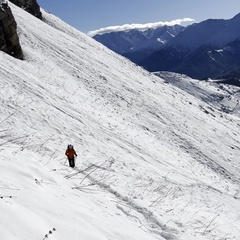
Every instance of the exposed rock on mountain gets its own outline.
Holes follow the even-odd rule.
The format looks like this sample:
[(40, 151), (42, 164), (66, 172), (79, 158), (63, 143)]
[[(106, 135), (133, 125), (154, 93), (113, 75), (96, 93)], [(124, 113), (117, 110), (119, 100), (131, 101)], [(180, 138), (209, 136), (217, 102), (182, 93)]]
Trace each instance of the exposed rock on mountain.
[(35, 1), (37, 0), (10, 0), (11, 2), (27, 11), (28, 12), (38, 18), (42, 20), (42, 14), (40, 10), (40, 8), (37, 2)]
[(16, 58), (23, 59), (22, 49), (21, 48), (19, 41), (18, 35), (16, 29), (17, 29), (17, 25), (11, 10), (9, 6), (5, 3), (1, 3), (0, 6), (0, 50), (5, 52)]

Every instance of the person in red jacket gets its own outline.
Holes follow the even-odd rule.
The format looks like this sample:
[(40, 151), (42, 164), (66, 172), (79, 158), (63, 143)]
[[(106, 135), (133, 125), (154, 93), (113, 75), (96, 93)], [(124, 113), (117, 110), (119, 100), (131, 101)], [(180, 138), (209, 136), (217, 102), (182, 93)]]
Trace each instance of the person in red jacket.
[(69, 162), (69, 166), (73, 168), (75, 167), (75, 156), (77, 156), (76, 152), (73, 147), (73, 145), (69, 144), (65, 153), (65, 154), (67, 157)]

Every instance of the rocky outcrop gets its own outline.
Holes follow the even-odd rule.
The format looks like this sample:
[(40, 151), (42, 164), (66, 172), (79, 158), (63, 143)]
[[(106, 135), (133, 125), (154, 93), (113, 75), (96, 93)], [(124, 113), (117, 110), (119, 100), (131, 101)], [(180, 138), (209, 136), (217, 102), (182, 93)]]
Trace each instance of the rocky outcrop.
[(7, 3), (1, 3), (0, 6), (0, 50), (3, 51), (12, 56), (19, 59), (23, 59), (23, 56), (21, 47), (19, 42), (19, 38), (17, 32), (17, 25), (11, 10)]
[(42, 14), (40, 10), (40, 7), (36, 1), (37, 0), (11, 0), (9, 1), (20, 7), (34, 16), (42, 20)]

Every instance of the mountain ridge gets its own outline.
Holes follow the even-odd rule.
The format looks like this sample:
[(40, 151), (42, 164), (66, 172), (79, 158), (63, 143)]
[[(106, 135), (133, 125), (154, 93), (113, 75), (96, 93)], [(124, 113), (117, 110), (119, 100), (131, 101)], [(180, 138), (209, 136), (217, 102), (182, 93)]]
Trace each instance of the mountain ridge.
[(169, 26), (165, 25), (160, 27), (154, 28), (149, 28), (146, 30), (142, 30), (134, 29), (122, 31), (113, 31), (109, 33), (101, 34), (97, 34), (93, 36), (94, 39), (106, 46), (112, 50), (128, 58), (134, 62), (139, 62), (144, 59), (152, 53), (160, 49), (171, 39), (184, 29), (184, 27), (180, 25)]
[[(167, 43), (163, 49), (156, 52), (140, 63), (141, 66), (151, 71), (171, 71), (186, 74), (191, 77), (201, 79), (216, 78), (229, 69), (230, 69), (235, 65), (240, 63), (238, 51), (239, 51), (238, 45), (233, 43), (239, 41), (240, 37), (240, 20), (239, 15), (237, 15), (231, 19), (227, 20), (219, 19), (221, 20), (210, 19), (197, 24), (194, 24), (188, 27), (176, 37)], [(239, 74), (234, 74), (229, 77), (236, 78), (240, 78)]]
[[(230, 71), (234, 66), (240, 64), (239, 56), (238, 52), (239, 50), (237, 46), (232, 43), (240, 39), (240, 13), (229, 19), (208, 19), (199, 23), (195, 23), (183, 28), (179, 32), (175, 32), (171, 38), (163, 39), (162, 43), (157, 47), (144, 47), (140, 45), (138, 49), (135, 51), (131, 49), (132, 44), (124, 45), (122, 46), (127, 46), (124, 51), (120, 51), (121, 46), (117, 44), (118, 36), (113, 39), (107, 35), (99, 36), (95, 39), (114, 51), (126, 57), (137, 64), (152, 72), (161, 71), (170, 71), (185, 74), (193, 78), (203, 79), (212, 78), (219, 78), (219, 76), (227, 76), (223, 74), (226, 72), (229, 79), (240, 79), (239, 71)], [(142, 40), (148, 42), (145, 38)], [(152, 42), (149, 46), (154, 45)], [(162, 39), (160, 35), (158, 39)], [(114, 47), (111, 46), (112, 43)]]

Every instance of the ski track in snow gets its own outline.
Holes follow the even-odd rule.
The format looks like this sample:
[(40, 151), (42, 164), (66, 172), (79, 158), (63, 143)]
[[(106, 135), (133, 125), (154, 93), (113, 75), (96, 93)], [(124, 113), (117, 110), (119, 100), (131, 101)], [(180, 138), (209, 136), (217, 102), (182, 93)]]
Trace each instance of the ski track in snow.
[[(52, 15), (43, 11), (44, 22), (36, 19), (24, 11), (9, 3), (15, 16), (25, 61), (16, 60), (0, 51), (0, 79), (0, 169), (1, 173), (0, 186), (0, 231), (2, 239), (41, 239), (52, 230), (49, 239), (122, 240), (224, 240), (240, 239), (239, 223), (240, 201), (239, 176), (240, 172), (239, 105), (239, 88), (222, 87), (218, 89), (213, 83), (199, 83), (183, 76), (167, 73), (160, 78), (147, 72), (107, 49), (84, 34), (79, 32)], [(72, 143), (76, 148), (78, 155), (75, 169), (69, 169), (64, 154), (67, 143)]]

